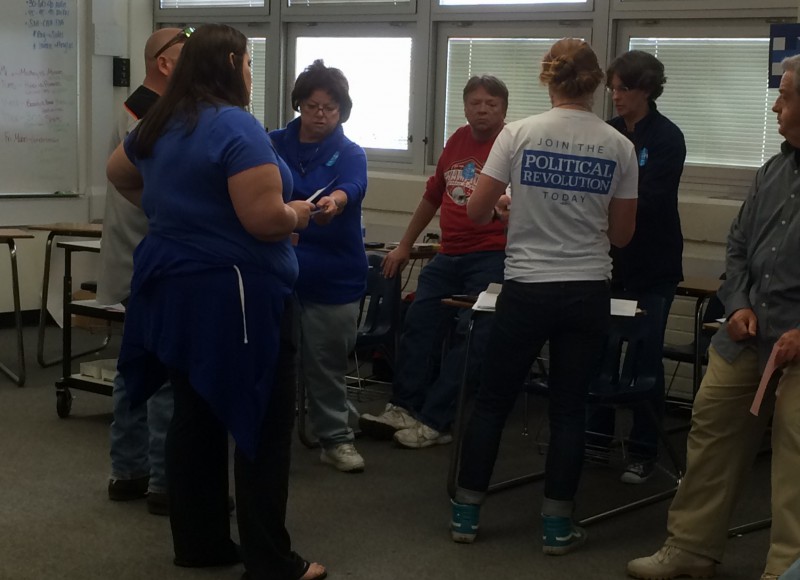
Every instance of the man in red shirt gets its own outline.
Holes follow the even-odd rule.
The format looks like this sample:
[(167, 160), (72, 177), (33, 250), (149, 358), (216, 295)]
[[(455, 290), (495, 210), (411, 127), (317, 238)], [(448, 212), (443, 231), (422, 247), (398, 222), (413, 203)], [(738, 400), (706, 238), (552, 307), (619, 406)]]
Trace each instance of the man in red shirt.
[[(425, 192), (398, 247), (387, 255), (383, 264), (383, 274), (390, 278), (399, 275), (408, 263), (412, 246), (440, 208), (441, 252), (421, 271), (414, 301), (407, 312), (399, 346), (392, 397), (381, 415), (363, 414), (359, 421), (363, 432), (378, 438), (393, 438), (399, 445), (409, 448), (423, 448), (452, 442), (449, 431), (454, 415), (455, 403), (463, 373), (469, 317), (466, 311), (456, 313), (452, 307), (443, 306), (441, 300), (458, 294), (477, 295), (493, 282), (502, 284), (506, 242), (505, 225), (498, 219), (486, 225), (477, 225), (467, 217), (466, 205), (494, 142), (503, 127), (508, 104), (508, 90), (502, 81), (490, 75), (469, 78), (463, 92), (465, 114), (468, 124), (458, 129), (448, 140), (438, 162), (435, 174), (428, 179)], [(476, 377), (489, 328), (489, 320), (476, 319), (471, 340), (468, 377)], [(442, 329), (457, 313), (458, 317), (454, 339), (442, 363), (438, 378), (433, 377), (434, 359), (439, 356)]]

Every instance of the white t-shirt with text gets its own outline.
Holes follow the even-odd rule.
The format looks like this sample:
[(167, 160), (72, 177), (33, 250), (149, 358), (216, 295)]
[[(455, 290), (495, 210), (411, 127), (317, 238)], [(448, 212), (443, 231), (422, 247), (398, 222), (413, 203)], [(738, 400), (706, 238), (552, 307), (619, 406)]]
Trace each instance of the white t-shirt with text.
[(547, 112), (508, 124), (498, 136), (483, 170), (484, 174), (510, 185), (512, 199), (506, 252), (505, 279), (522, 282), (587, 281), (609, 279), (611, 274), (610, 242), (607, 236), (609, 204), (612, 198), (635, 199), (638, 195), (638, 169), (634, 148), (630, 141), (591, 112), (557, 108)]

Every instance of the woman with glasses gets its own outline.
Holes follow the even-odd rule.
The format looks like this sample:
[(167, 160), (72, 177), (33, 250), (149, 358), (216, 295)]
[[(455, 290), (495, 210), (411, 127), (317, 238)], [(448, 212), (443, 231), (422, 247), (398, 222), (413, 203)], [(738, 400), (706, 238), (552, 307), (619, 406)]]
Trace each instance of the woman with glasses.
[(364, 460), (353, 445), (354, 435), (348, 421), (349, 415), (345, 378), (348, 368), (348, 358), (355, 345), (360, 302), (366, 289), (367, 263), (361, 226), (361, 205), (367, 188), (367, 165), (364, 150), (345, 136), (342, 126), (349, 118), (352, 107), (348, 81), (339, 69), (326, 67), (322, 60), (316, 60), (298, 76), (291, 94), (292, 108), (301, 114), (284, 128), (269, 134), (278, 152), (291, 169), (294, 187), (291, 199), (312, 201), (317, 206), (309, 227), (301, 233), (295, 249), (300, 269), (295, 289), (298, 300), (300, 332), (300, 375), (308, 394), (308, 411), (313, 433), (322, 446), (321, 461), (343, 472), (359, 472), (364, 470)]
[[(133, 405), (142, 402), (169, 378), (174, 388), (174, 413), (165, 444), (171, 524), (176, 565), (191, 567), (230, 565), (243, 561), (249, 580), (324, 578), (325, 568), (305, 561), (293, 551), (285, 523), (291, 436), (294, 411), (294, 346), (291, 340), (291, 292), (297, 273), (297, 262), (289, 240), (292, 231), (306, 227), (313, 205), (304, 201), (289, 201), (292, 185), (291, 174), (271, 146), (263, 128), (244, 108), (249, 102), (251, 72), (246, 37), (227, 25), (200, 26), (186, 41), (168, 88), (134, 132), (116, 149), (108, 163), (108, 178), (126, 198), (142, 207), (148, 219), (148, 233), (135, 252), (134, 271), (119, 362)], [(241, 550), (231, 541), (228, 502), (228, 432), (235, 438), (235, 487)]]
[[(608, 68), (606, 80), (617, 114), (608, 123), (632, 142), (635, 148), (639, 170), (636, 230), (630, 243), (623, 248), (611, 248), (613, 263), (612, 290), (634, 300), (646, 300), (651, 296), (663, 298), (662, 324), (657, 342), (663, 345), (668, 315), (678, 283), (683, 279), (682, 268), (683, 239), (678, 208), (678, 191), (686, 155), (686, 144), (681, 130), (657, 110), (656, 101), (663, 92), (666, 80), (663, 64), (650, 53), (634, 50), (617, 57)], [(640, 406), (633, 409), (633, 424), (629, 435), (631, 458), (621, 477), (622, 482), (632, 484), (644, 483), (654, 473), (658, 449), (658, 434), (644, 407)], [(607, 447), (613, 437), (615, 420), (613, 408), (598, 408), (591, 411), (589, 431), (603, 435), (593, 438), (596, 445)], [(650, 402), (659, 419), (663, 419), (665, 386), (663, 364), (659, 356), (658, 368), (651, 372), (658, 379), (651, 392)]]
[[(544, 57), (539, 78), (548, 89), (552, 105), (550, 111), (508, 124), (497, 138), (467, 207), (468, 216), (483, 225), (510, 208), (504, 279), (486, 349), (481, 385), (464, 433), (456, 491), (452, 503), (451, 535), (456, 542), (472, 542), (477, 535), (480, 507), (486, 495), (505, 422), (514, 405), (525, 378), (544, 343), (549, 341), (549, 420), (550, 432), (541, 518), (544, 554), (561, 555), (583, 544), (586, 532), (573, 523), (573, 501), (580, 477), (584, 453), (585, 407), (589, 384), (597, 369), (610, 324), (610, 244), (623, 247), (633, 235), (636, 207), (636, 160), (631, 142), (592, 113), (593, 96), (604, 75), (590, 46), (580, 39), (565, 38), (555, 43)], [(508, 183), (511, 188), (511, 198), (504, 194)]]

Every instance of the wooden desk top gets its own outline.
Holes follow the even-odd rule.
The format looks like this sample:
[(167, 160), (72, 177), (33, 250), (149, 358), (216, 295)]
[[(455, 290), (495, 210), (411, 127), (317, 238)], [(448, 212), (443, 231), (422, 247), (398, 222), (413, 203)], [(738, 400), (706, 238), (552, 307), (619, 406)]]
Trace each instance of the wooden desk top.
[(681, 296), (686, 296), (700, 298), (711, 296), (717, 292), (723, 281), (717, 278), (693, 277), (686, 277), (683, 281), (678, 284), (676, 291), (676, 295)]
[(5, 242), (9, 240), (18, 239), (25, 239), (32, 238), (35, 236), (30, 233), (20, 229), (12, 228), (0, 228), (0, 241)]
[(82, 223), (76, 223), (60, 222), (62, 223), (38, 224), (26, 226), (28, 230), (41, 231), (48, 231), (56, 235), (72, 236), (101, 237), (103, 229), (102, 224)]
[(57, 247), (74, 251), (87, 251), (97, 253), (99, 253), (101, 248), (101, 239), (94, 239), (96, 240), (80, 241), (60, 241), (56, 243)]
[[(431, 259), (437, 255), (441, 247), (439, 244), (414, 244), (412, 248), (409, 256), (411, 260), (422, 259)], [(387, 243), (383, 249), (388, 252), (396, 248), (398, 243)]]

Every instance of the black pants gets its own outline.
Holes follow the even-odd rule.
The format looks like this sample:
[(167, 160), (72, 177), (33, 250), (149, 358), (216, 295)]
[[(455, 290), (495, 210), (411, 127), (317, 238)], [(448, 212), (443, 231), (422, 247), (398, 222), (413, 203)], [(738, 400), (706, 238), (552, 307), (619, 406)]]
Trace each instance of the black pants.
[[(171, 524), (176, 561), (204, 563), (208, 565), (230, 562), (232, 543), (230, 539), (230, 518), (228, 509), (228, 435), (226, 427), (215, 417), (208, 403), (195, 392), (185, 375), (175, 372), (171, 377), (175, 393), (175, 410), (166, 441), (166, 457)], [(295, 408), (296, 342), (293, 330), (291, 305), (287, 302), (281, 329), (281, 347), (277, 364), (277, 377), (263, 425), (256, 458), (253, 462), (237, 449), (234, 459), (237, 517), (244, 564), (250, 580), (294, 580), (303, 574), (305, 563), (291, 548), (290, 536), (285, 527), (291, 440)]]
[(526, 375), (545, 342), (549, 340), (550, 363), (549, 384), (549, 401), (550, 443), (546, 460), (545, 498), (572, 502), (578, 485), (583, 461), (586, 398), (590, 381), (597, 371), (610, 321), (608, 285), (604, 282), (524, 283), (506, 281), (498, 298), (496, 311), (486, 350), (481, 385), (463, 437), (458, 487), (461, 492), (476, 497), (486, 492), (494, 467), (505, 422), (520, 392)]

